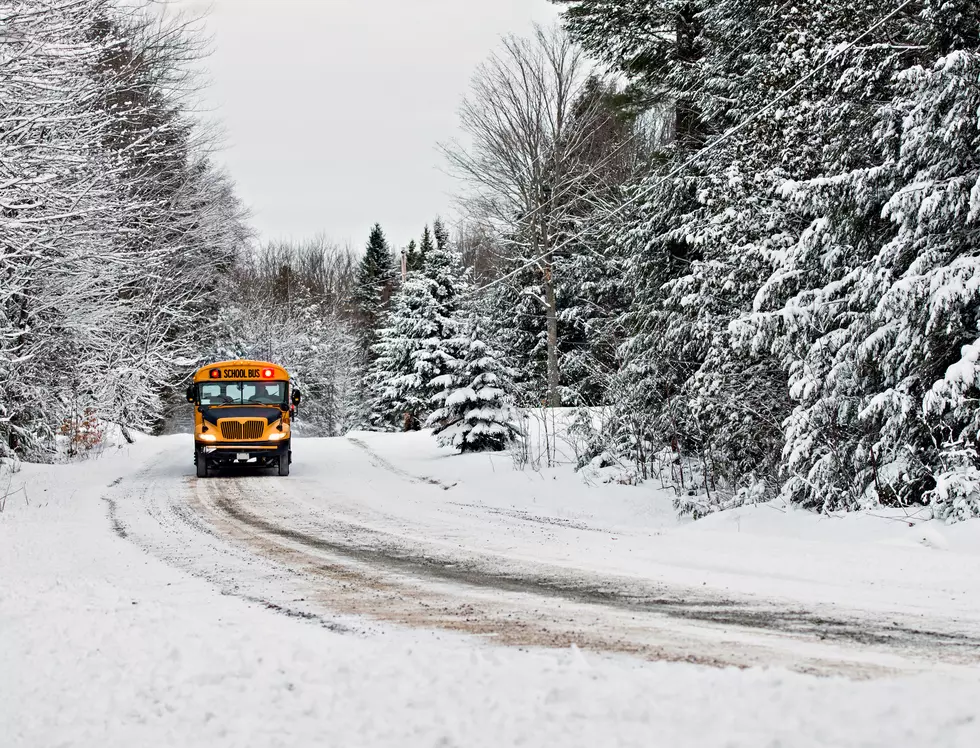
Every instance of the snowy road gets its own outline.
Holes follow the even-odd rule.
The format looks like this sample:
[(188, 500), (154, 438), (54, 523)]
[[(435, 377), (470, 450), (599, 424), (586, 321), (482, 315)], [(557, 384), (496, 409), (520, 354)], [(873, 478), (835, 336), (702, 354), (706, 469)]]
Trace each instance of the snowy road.
[(761, 506), (690, 523), (677, 522), (668, 497), (649, 487), (587, 485), (568, 468), (516, 471), (506, 457), (449, 456), (422, 434), (297, 442), (293, 476), (240, 475), (199, 481), (193, 476), (187, 436), (147, 439), (78, 465), (27, 466), (13, 475), (0, 529), (0, 742), (13, 748), (57, 745), (221, 748), (338, 745), (402, 748), (594, 745), (684, 748), (976, 746), (980, 741), (980, 683), (975, 665), (980, 614), (980, 524), (913, 526), (895, 517), (826, 518)]
[[(917, 588), (876, 596), (860, 587), (860, 568), (838, 583), (793, 574), (789, 557), (779, 562), (783, 569), (755, 568), (739, 546), (715, 548), (722, 560), (709, 566), (711, 538), (697, 554), (676, 552), (677, 538), (666, 538), (655, 522), (628, 527), (601, 514), (568, 517), (554, 511), (569, 486), (557, 482), (532, 489), (545, 506), (533, 512), (518, 494), (529, 489), (507, 481), (528, 479), (508, 466), (490, 467), (505, 474), (497, 489), (480, 491), (480, 472), (455, 475), (445, 462), (425, 463), (423, 456), (383, 451), (390, 441), (365, 435), (360, 438), (299, 441), (292, 478), (245, 474), (200, 480), (189, 475), (189, 448), (178, 439), (134, 475), (122, 476), (106, 494), (116, 532), (170, 564), (208, 579), (225, 591), (282, 612), (342, 627), (337, 617), (354, 615), (388, 623), (477, 634), (508, 645), (569, 647), (634, 654), (649, 659), (740, 666), (773, 665), (805, 672), (871, 677), (974, 665), (980, 658), (980, 622), (975, 595), (963, 594), (960, 607), (940, 589), (934, 606)], [(976, 557), (960, 583), (975, 581)], [(907, 557), (907, 547), (881, 550)]]

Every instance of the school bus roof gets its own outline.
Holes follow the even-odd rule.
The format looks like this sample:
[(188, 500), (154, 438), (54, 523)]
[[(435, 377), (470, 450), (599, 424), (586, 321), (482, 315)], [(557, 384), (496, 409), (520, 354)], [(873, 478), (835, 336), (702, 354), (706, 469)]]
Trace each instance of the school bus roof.
[(290, 379), (288, 372), (283, 367), (270, 362), (247, 360), (237, 360), (212, 363), (200, 369), (195, 373), (194, 382), (229, 380), (248, 381), (277, 380), (281, 381)]

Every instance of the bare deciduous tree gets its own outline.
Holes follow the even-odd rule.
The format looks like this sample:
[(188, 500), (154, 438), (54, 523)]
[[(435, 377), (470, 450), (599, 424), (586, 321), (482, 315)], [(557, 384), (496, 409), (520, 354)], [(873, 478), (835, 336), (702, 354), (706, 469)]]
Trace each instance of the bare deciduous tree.
[(501, 48), (480, 67), (460, 111), (461, 126), (471, 141), (467, 144), (455, 142), (442, 146), (454, 172), (471, 187), (465, 200), (472, 219), (480, 219), (504, 238), (512, 254), (524, 266), (534, 266), (540, 273), (543, 292), (539, 300), (547, 319), (548, 377), (548, 403), (553, 407), (559, 404), (558, 319), (554, 273), (554, 256), (561, 230), (587, 197), (598, 170), (589, 155), (592, 151), (591, 136), (603, 111), (598, 100), (586, 95), (591, 69), (581, 52), (563, 31), (537, 27), (531, 38), (505, 37)]

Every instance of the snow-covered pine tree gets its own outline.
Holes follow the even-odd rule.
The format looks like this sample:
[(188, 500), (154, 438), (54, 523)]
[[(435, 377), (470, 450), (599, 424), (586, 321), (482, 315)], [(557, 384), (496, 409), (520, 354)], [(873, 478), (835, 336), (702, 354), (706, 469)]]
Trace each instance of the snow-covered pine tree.
[[(696, 3), (569, 0), (568, 22), (580, 41), (653, 93), (689, 102), (709, 140), (780, 97), (779, 106), (664, 182), (677, 160), (654, 172), (635, 216), (624, 221), (619, 239), (632, 255), (639, 286), (619, 388), (627, 399), (623, 415), (651, 414), (649, 436), (670, 437), (679, 421), (681, 435), (718, 463), (713, 469), (733, 487), (786, 473), (785, 494), (804, 505), (825, 509), (932, 500), (940, 517), (975, 514), (978, 458), (972, 446), (974, 410), (966, 388), (972, 385), (977, 300), (964, 280), (969, 274), (976, 140), (975, 62), (978, 21), (975, 3), (936, 1), (889, 8), (868, 1), (789, 6), (774, 0), (721, 0), (697, 11), (696, 56), (678, 66), (684, 55), (664, 53), (681, 35), (662, 33), (678, 10)], [(770, 460), (786, 439), (782, 462)]]
[(698, 98), (697, 74), (699, 64), (705, 53), (705, 13), (715, 4), (704, 0), (620, 0), (616, 3), (605, 0), (550, 0), (563, 8), (564, 26), (576, 42), (582, 45), (589, 54), (623, 75), (635, 85), (635, 92), (648, 102), (669, 102), (671, 113), (671, 129), (679, 145), (686, 150), (701, 148), (710, 132)]
[[(915, 47), (890, 45), (885, 40), (900, 37), (912, 10), (901, 13), (853, 51), (846, 47), (862, 29), (871, 28), (887, 13), (873, 3), (836, 3), (790, 7), (775, 0), (725, 0), (710, 4), (675, 1), (611, 3), (567, 1), (570, 29), (589, 49), (627, 74), (652, 99), (675, 101), (677, 139), (640, 190), (636, 207), (618, 216), (619, 238), (638, 284), (635, 304), (622, 321), (630, 334), (615, 387), (622, 396), (620, 443), (640, 462), (663, 444), (682, 452), (696, 450), (708, 468), (732, 489), (764, 483), (763, 495), (772, 495), (782, 466), (775, 458), (783, 439), (781, 424), (790, 409), (786, 380), (793, 354), (730, 332), (761, 298), (756, 294), (776, 275), (793, 282), (771, 286), (757, 311), (780, 306), (775, 289), (792, 296), (809, 271), (782, 274), (780, 259), (797, 241), (810, 218), (799, 202), (784, 199), (784, 183), (821, 177), (845, 162), (867, 161), (869, 131), (853, 132), (852, 123), (873, 117), (873, 103), (887, 98), (888, 71)], [(743, 125), (692, 164), (680, 167), (703, 143), (737, 124)], [(745, 119), (780, 96), (780, 107), (768, 116), (746, 123)], [(816, 280), (835, 274), (834, 261), (811, 265)], [(681, 118), (692, 115), (702, 137), (688, 137)], [(829, 470), (841, 476), (848, 471), (839, 465)], [(799, 333), (795, 339), (802, 348), (808, 338)], [(663, 33), (677, 23), (676, 33)]]
[(478, 315), (471, 315), (462, 335), (453, 343), (459, 357), (448, 364), (449, 371), (433, 380), (432, 384), (440, 389), (432, 399), (437, 407), (428, 418), (427, 425), (432, 426), (440, 446), (453, 447), (463, 453), (504, 450), (518, 437), (517, 414), (513, 406), (511, 374), (499, 353), (485, 339)]
[(433, 227), (433, 234), (435, 241), (436, 248), (443, 250), (449, 247), (450, 239), (449, 233), (444, 223), (440, 217), (438, 217), (434, 220)]
[[(754, 348), (769, 350), (783, 361), (795, 407), (785, 424), (784, 494), (805, 506), (824, 510), (890, 503), (923, 502), (934, 482), (933, 471), (938, 465), (936, 438), (922, 416), (923, 395), (951, 361), (942, 353), (970, 336), (955, 322), (939, 336), (950, 335), (940, 345), (928, 330), (926, 306), (915, 295), (925, 291), (916, 276), (919, 269), (938, 270), (954, 256), (938, 248), (954, 240), (956, 222), (944, 208), (957, 204), (953, 192), (932, 191), (931, 176), (943, 173), (953, 186), (958, 172), (948, 157), (953, 151), (968, 152), (961, 144), (963, 115), (946, 120), (964, 89), (954, 86), (934, 102), (941, 107), (928, 125), (949, 140), (947, 150), (908, 148), (928, 129), (905, 117), (917, 110), (908, 94), (907, 75), (953, 50), (948, 41), (956, 38), (957, 18), (971, 17), (975, 28), (977, 10), (960, 3), (929, 3), (889, 10), (862, 4), (859, 29), (876, 29), (852, 50), (841, 45), (855, 37), (854, 9), (835, 4), (831, 13), (804, 12), (816, 35), (814, 61), (826, 61), (813, 86), (823, 105), (811, 99), (814, 126), (809, 134), (822, 149), (818, 172), (787, 181), (782, 195), (799, 228), (796, 239), (772, 251), (772, 271), (756, 297), (753, 316), (738, 326)], [(916, 194), (934, 201), (919, 206)], [(878, 124), (859, 128), (857, 121)], [(964, 215), (959, 206), (951, 214)]]
[(421, 268), (421, 257), (418, 250), (418, 243), (413, 239), (409, 243), (404, 251), (406, 268), (409, 273), (416, 271)]
[(396, 272), (394, 258), (380, 224), (375, 224), (371, 231), (364, 256), (359, 267), (352, 297), (352, 316), (363, 348), (368, 354), (369, 359), (374, 358), (371, 349), (377, 339), (377, 332), (382, 323), (396, 285)]
[(429, 226), (427, 225), (423, 228), (423, 232), (419, 246), (419, 256), (416, 268), (409, 268), (412, 269), (421, 269), (424, 265), (427, 255), (433, 250), (434, 246), (431, 232)]
[(631, 284), (630, 305), (616, 322), (626, 337), (620, 349), (619, 368), (609, 383), (609, 398), (618, 411), (605, 438), (608, 447), (635, 461), (640, 475), (647, 477), (654, 455), (668, 448), (680, 454), (694, 447), (684, 384), (698, 367), (691, 350), (669, 350), (665, 342), (665, 324), (670, 318), (663, 313), (667, 285), (700, 259), (699, 250), (691, 240), (690, 216), (699, 210), (697, 187), (707, 175), (699, 168), (683, 170), (670, 180), (663, 179), (702, 146), (711, 128), (702, 111), (696, 74), (704, 56), (702, 3), (667, 0), (607, 3), (590, 0), (555, 0), (568, 6), (563, 17), (572, 36), (594, 55), (624, 74), (631, 83), (631, 98), (637, 102), (670, 102), (670, 143), (658, 142), (648, 177), (620, 194), (621, 206), (596, 211), (589, 232), (607, 239)]
[(980, 512), (973, 476), (979, 463), (973, 449), (975, 406), (948, 385), (972, 369), (970, 346), (976, 337), (978, 297), (972, 287), (976, 251), (972, 242), (977, 177), (976, 68), (978, 11), (973, 3), (928, 2), (898, 15), (867, 52), (848, 56), (837, 87), (877, 125), (853, 134), (854, 114), (838, 125), (827, 169), (818, 178), (793, 184), (789, 196), (811, 220), (799, 242), (784, 252), (776, 272), (759, 297), (772, 311), (759, 310), (751, 321), (758, 338), (769, 341), (787, 358), (796, 407), (787, 425), (787, 496), (814, 508), (852, 508), (873, 505), (933, 502), (938, 516), (963, 518)]
[[(815, 71), (808, 54), (823, 34), (832, 34), (839, 45), (848, 32), (807, 9), (788, 8), (767, 0), (722, 0), (699, 16), (704, 28), (699, 44), (704, 54), (686, 75), (691, 83), (686, 94), (701, 113), (705, 132), (721, 134), (738, 125), (739, 130), (719, 140), (690, 167), (668, 166), (679, 175), (665, 182), (662, 171), (653, 176), (649, 201), (659, 213), (631, 228), (631, 241), (639, 241), (635, 268), (645, 280), (633, 310), (628, 371), (652, 377), (665, 397), (645, 408), (627, 402), (627, 414), (660, 409), (661, 416), (653, 422), (662, 442), (694, 457), (707, 474), (702, 488), (714, 491), (712, 499), (724, 502), (735, 491), (757, 498), (771, 498), (780, 488), (782, 423), (792, 409), (780, 360), (765, 349), (743, 345), (731, 336), (730, 326), (752, 311), (757, 292), (772, 273), (771, 257), (796, 240), (801, 222), (798, 213), (780, 195), (785, 180), (811, 178), (821, 171), (821, 113), (843, 110), (847, 103), (826, 95), (824, 77), (806, 86), (806, 76)], [(780, 109), (770, 116), (749, 119), (779, 96)], [(626, 387), (625, 392), (644, 392), (642, 387)], [(666, 238), (666, 254), (656, 254)]]
[(459, 334), (461, 297), (468, 290), (457, 251), (450, 246), (440, 250), (430, 245), (421, 268), (410, 274), (393, 299), (392, 307), (373, 350), (375, 357), (369, 377), (373, 394), (373, 410), (370, 421), (373, 426), (406, 430), (418, 430), (431, 409), (430, 403), (434, 391), (431, 381), (447, 373), (449, 363), (456, 357), (453, 346)]
[(421, 314), (428, 305), (430, 297), (428, 283), (412, 272), (394, 295), (385, 326), (378, 331), (378, 339), (373, 348), (374, 360), (368, 373), (370, 408), (369, 424), (375, 428), (410, 431), (419, 429), (429, 409), (427, 388), (416, 370), (413, 354), (418, 351), (427, 332), (421, 326)]

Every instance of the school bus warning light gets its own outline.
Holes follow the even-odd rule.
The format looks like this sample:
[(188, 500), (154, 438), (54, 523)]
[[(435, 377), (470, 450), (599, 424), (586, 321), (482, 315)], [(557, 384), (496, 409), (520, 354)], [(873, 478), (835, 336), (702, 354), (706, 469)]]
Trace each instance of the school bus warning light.
[(211, 369), (208, 376), (212, 379), (221, 379), (221, 369)]
[(270, 368), (262, 369), (262, 378), (270, 379), (274, 377), (274, 370)]

